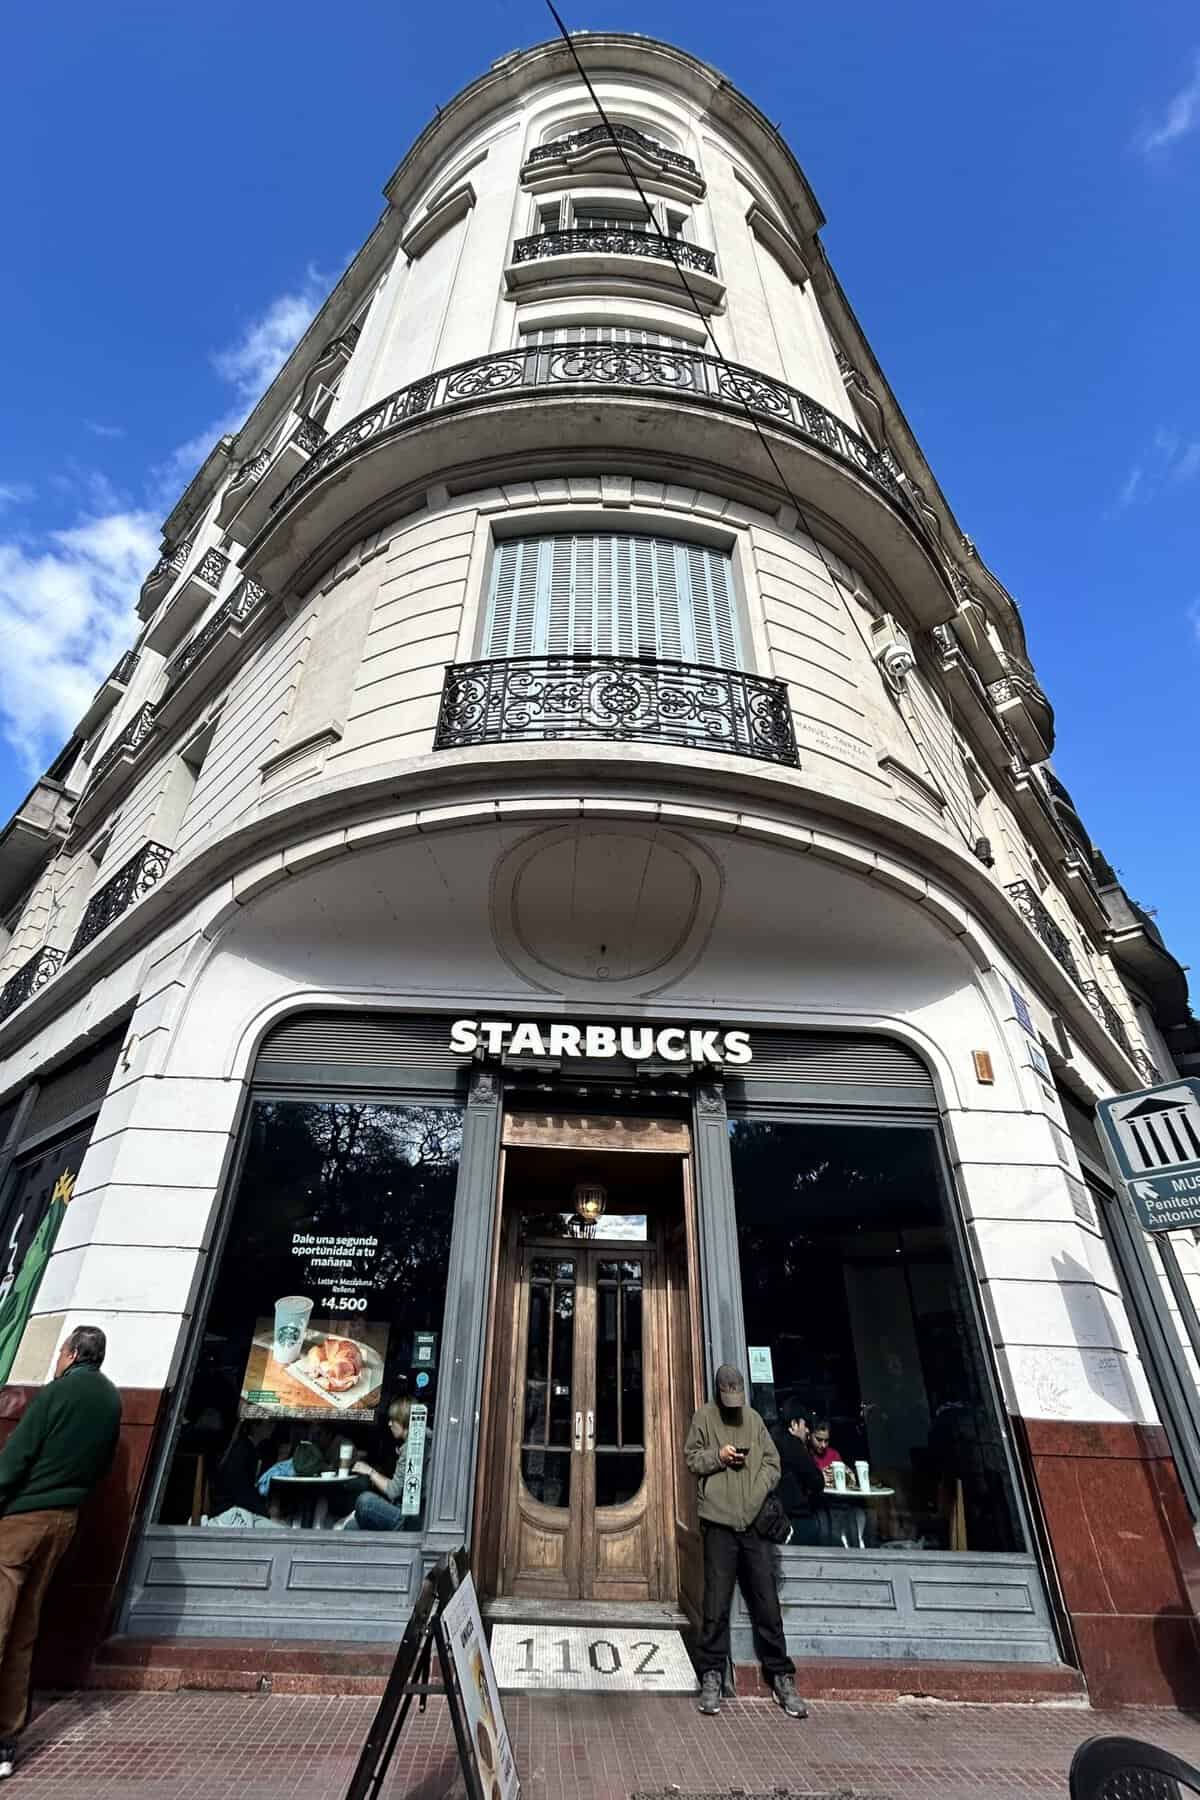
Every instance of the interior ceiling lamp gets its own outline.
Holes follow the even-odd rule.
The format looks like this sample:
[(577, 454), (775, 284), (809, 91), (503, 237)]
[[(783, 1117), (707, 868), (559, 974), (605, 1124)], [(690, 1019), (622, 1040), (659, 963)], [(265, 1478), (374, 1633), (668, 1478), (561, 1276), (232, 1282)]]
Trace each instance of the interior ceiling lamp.
[(590, 1181), (581, 1181), (576, 1184), (573, 1193), (573, 1208), (576, 1217), (584, 1227), (594, 1227), (605, 1213), (607, 1198), (606, 1189), (601, 1183)]

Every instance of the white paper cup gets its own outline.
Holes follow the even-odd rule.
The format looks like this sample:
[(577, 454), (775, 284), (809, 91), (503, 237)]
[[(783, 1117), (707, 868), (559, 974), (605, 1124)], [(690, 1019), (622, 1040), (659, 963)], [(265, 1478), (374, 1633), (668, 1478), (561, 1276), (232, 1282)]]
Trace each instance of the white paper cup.
[(847, 1467), (842, 1461), (835, 1461), (830, 1465), (832, 1474), (834, 1489), (840, 1492), (846, 1490), (847, 1484)]
[(870, 1471), (868, 1462), (859, 1460), (855, 1464), (855, 1473), (859, 1489), (863, 1491), (870, 1491)]
[(303, 1351), (305, 1336), (313, 1308), (313, 1300), (303, 1296), (289, 1296), (278, 1299), (275, 1304), (275, 1321), (272, 1353), (277, 1364), (286, 1366), (296, 1361)]

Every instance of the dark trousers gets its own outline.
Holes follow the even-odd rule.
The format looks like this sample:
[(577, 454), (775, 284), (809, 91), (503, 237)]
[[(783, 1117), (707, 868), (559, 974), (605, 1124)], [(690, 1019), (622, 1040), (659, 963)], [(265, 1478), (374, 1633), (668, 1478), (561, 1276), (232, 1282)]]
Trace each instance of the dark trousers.
[(713, 1669), (723, 1674), (730, 1653), (730, 1615), (735, 1585), (739, 1580), (750, 1615), (757, 1654), (765, 1677), (770, 1681), (777, 1675), (794, 1673), (794, 1665), (786, 1650), (771, 1544), (753, 1530), (739, 1531), (704, 1520), (702, 1527), (704, 1554), (704, 1578), (703, 1623), (697, 1642), (696, 1666), (701, 1675)]

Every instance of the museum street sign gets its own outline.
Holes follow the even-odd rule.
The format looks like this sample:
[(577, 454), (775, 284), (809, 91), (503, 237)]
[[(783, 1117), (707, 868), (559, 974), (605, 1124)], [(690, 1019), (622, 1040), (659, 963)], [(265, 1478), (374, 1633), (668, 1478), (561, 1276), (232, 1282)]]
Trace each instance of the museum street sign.
[(1143, 1228), (1156, 1233), (1200, 1226), (1200, 1079), (1180, 1079), (1116, 1096), (1098, 1103), (1097, 1119), (1114, 1173), (1120, 1176)]

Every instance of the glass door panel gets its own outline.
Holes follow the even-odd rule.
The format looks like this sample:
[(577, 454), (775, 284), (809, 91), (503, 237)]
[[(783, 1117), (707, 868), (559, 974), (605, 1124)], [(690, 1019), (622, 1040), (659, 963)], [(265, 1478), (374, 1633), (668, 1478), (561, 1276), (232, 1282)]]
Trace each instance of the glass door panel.
[(596, 1295), (595, 1326), (595, 1504), (598, 1509), (626, 1504), (638, 1494), (645, 1476), (644, 1374), (643, 1369), (643, 1261), (639, 1259), (602, 1260), (595, 1263)]
[(529, 1296), (524, 1379), (521, 1454), (521, 1477), (530, 1495), (541, 1504), (562, 1509), (570, 1506), (575, 1371), (576, 1266), (573, 1259), (531, 1258), (528, 1265)]

